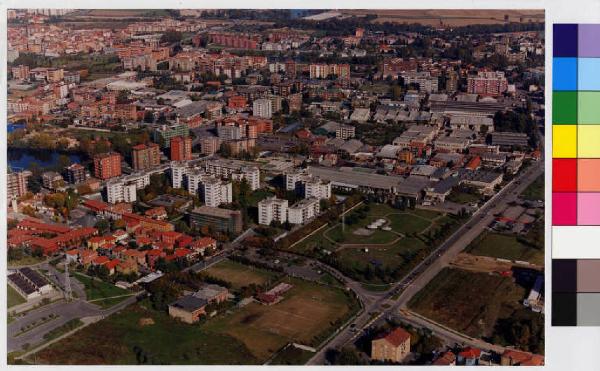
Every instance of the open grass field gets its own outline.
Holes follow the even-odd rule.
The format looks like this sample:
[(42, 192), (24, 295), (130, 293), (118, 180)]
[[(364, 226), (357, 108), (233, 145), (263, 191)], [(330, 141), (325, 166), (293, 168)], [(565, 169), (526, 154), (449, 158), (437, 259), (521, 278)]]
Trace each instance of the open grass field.
[(445, 268), (424, 288), (412, 298), (408, 305), (410, 309), (428, 318), (473, 337), (488, 337), (492, 335), (498, 319), (510, 317), (514, 312), (522, 308), (522, 301), (527, 294), (527, 290), (513, 282), (512, 278), (457, 269)]
[(13, 267), (17, 267), (31, 265), (37, 264), (42, 262), (47, 258), (43, 257), (36, 257), (29, 255), (24, 255), (19, 259), (13, 259), (8, 261), (8, 266)]
[(7, 308), (10, 308), (16, 305), (21, 304), (26, 302), (25, 298), (24, 298), (13, 288), (9, 285), (7, 283)]
[(225, 315), (209, 321), (200, 327), (206, 331), (226, 334), (244, 343), (254, 357), (265, 362), (270, 356), (290, 342), (296, 342), (315, 346), (334, 329), (333, 322), (342, 321), (350, 315), (353, 308), (357, 308), (357, 303), (342, 290), (295, 279), (285, 280), (295, 286), (286, 293), (283, 301), (270, 306), (266, 306), (255, 302), (251, 303), (229, 315)]
[(283, 350), (274, 357), (269, 364), (272, 365), (303, 365), (311, 359), (314, 355), (314, 353), (290, 346)]
[(229, 260), (224, 260), (220, 262), (204, 271), (204, 272), (210, 276), (221, 279), (230, 283), (233, 289), (238, 289), (251, 284), (262, 285), (277, 278), (277, 273), (263, 269), (253, 267)]
[[(92, 300), (112, 298), (112, 297), (125, 295), (130, 294), (130, 292), (103, 281), (95, 280), (90, 277), (75, 272), (72, 275), (85, 286), (86, 297), (88, 301)], [(124, 296), (123, 297), (108, 301), (102, 300), (94, 301), (93, 303), (103, 306), (112, 304), (113, 305), (127, 298)]]
[[(369, 209), (365, 218), (359, 219), (353, 224), (347, 222), (344, 233), (340, 223), (332, 228), (328, 226), (293, 247), (292, 250), (301, 253), (309, 253), (316, 248), (320, 249), (334, 250), (344, 244), (385, 244), (395, 241), (401, 235), (407, 235), (423, 232), (432, 225), (441, 224), (444, 217), (443, 214), (434, 211), (424, 210), (403, 210), (395, 209), (386, 204), (381, 204), (369, 203)], [(372, 222), (382, 217), (388, 221), (387, 225), (391, 227), (392, 231), (375, 230), (370, 236), (357, 235), (356, 231), (363, 228)], [(346, 215), (346, 221), (351, 217), (352, 213), (358, 213), (354, 211)]]
[[(259, 364), (258, 360), (250, 354), (242, 343), (227, 335), (205, 331), (198, 326), (188, 325), (171, 319), (166, 312), (152, 310), (146, 301), (131, 306), (60, 341), (37, 353), (35, 357), (38, 364), (114, 364), (118, 365), (159, 364)], [(141, 318), (152, 318), (155, 324), (142, 326), (138, 323)]]
[(467, 204), (480, 201), (482, 197), (479, 195), (471, 193), (463, 192), (456, 190), (454, 190), (448, 195), (447, 200), (449, 201), (461, 204)]
[(542, 174), (522, 192), (521, 197), (526, 200), (535, 201), (539, 200), (542, 201), (545, 199), (545, 187), (544, 189), (545, 181), (544, 174)]
[[(291, 341), (309, 344), (318, 343), (358, 308), (358, 303), (343, 290), (296, 279), (289, 279), (294, 286), (286, 295), (284, 300), (271, 306), (265, 306), (258, 303), (251, 303), (241, 308), (236, 308), (195, 325), (188, 325), (170, 318), (166, 312), (153, 310), (148, 300), (137, 303), (54, 344), (36, 354), (36, 362), (42, 364), (115, 364), (119, 365), (136, 364), (204, 364), (208, 365), (223, 364), (261, 364)], [(299, 364), (304, 363), (307, 355), (294, 353), (289, 355), (282, 354), (277, 362)], [(151, 318), (155, 324), (142, 326), (139, 321), (143, 318)]]
[(341, 13), (359, 16), (364, 16), (368, 14), (374, 14), (378, 17), (372, 21), (380, 24), (380, 22), (415, 23), (434, 26), (438, 26), (442, 25), (455, 27), (479, 24), (498, 24), (505, 23), (505, 14), (509, 17), (510, 22), (544, 22), (544, 10), (527, 10), (523, 9), (507, 10), (488, 10), (466, 9), (454, 10), (456, 9), (430, 10), (426, 9), (412, 10), (388, 9), (374, 9), (362, 10), (346, 9)]
[[(347, 223), (345, 232), (342, 232), (341, 224), (325, 227), (291, 248), (292, 251), (322, 258), (347, 275), (365, 284), (379, 285), (397, 281), (426, 256), (439, 242), (436, 238), (442, 228), (447, 232), (452, 230), (457, 224), (455, 219), (442, 213), (429, 210), (402, 210), (393, 208), (386, 204), (369, 203), (367, 210), (354, 210), (346, 216)], [(356, 233), (375, 220), (381, 218), (385, 219), (391, 231), (376, 230), (367, 236)], [(332, 255), (324, 255), (323, 249), (335, 253)], [(353, 218), (353, 214), (357, 215), (352, 223), (347, 222)]]
[(466, 250), (473, 255), (479, 255), (512, 260), (518, 260), (527, 261), (531, 263), (542, 265), (544, 264), (544, 250), (531, 247), (524, 244), (518, 241), (517, 236), (497, 233), (488, 233), (484, 232), (484, 235), (475, 240)]

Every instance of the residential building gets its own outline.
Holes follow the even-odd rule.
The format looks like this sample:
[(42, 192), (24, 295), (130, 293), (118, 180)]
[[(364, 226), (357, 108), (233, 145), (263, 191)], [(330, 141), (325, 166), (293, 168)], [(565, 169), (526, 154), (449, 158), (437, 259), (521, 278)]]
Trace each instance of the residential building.
[(232, 202), (232, 183), (210, 177), (203, 180), (202, 183), (202, 194), (204, 203), (208, 206), (213, 207), (217, 207), (223, 203), (227, 204)]
[(26, 194), (28, 189), (27, 184), (28, 177), (31, 173), (28, 171), (22, 171), (20, 172), (14, 172), (8, 173), (7, 178), (7, 196), (8, 200), (21, 197)]
[(253, 102), (253, 115), (258, 117), (270, 119), (272, 117), (273, 109), (273, 105), (271, 100), (269, 99), (258, 99)]
[(170, 157), (171, 161), (184, 161), (192, 159), (192, 137), (175, 137), (171, 139), (170, 152), (171, 156)]
[(149, 145), (141, 144), (137, 145), (132, 148), (132, 152), (133, 168), (136, 170), (144, 170), (156, 167), (156, 166), (160, 165), (160, 150), (158, 144), (154, 143), (147, 144)]
[(410, 343), (411, 335), (407, 331), (399, 327), (388, 333), (371, 341), (371, 358), (376, 361), (385, 362), (401, 363), (410, 352)]
[(253, 163), (235, 160), (216, 159), (214, 160), (209, 160), (205, 162), (205, 166), (206, 172), (221, 178), (229, 178), (236, 181), (246, 180), (252, 191), (256, 190), (260, 188), (260, 170)]
[(136, 201), (137, 193), (137, 188), (135, 182), (126, 182), (122, 180), (114, 180), (107, 183), (106, 188), (107, 202), (114, 204), (121, 202), (125, 202), (130, 203)]
[(170, 148), (171, 143), (171, 139), (175, 137), (189, 137), (189, 128), (187, 124), (175, 124), (171, 125), (163, 125), (153, 131), (153, 141), (160, 144), (161, 147), (166, 148)]
[(355, 136), (355, 127), (351, 125), (341, 124), (337, 127), (337, 128), (335, 132), (335, 137), (338, 138), (345, 140), (356, 137)]
[(50, 189), (56, 189), (61, 187), (64, 185), (64, 181), (62, 176), (58, 173), (56, 172), (50, 171), (48, 172), (44, 172), (42, 175), (42, 182), (44, 187)]
[(288, 208), (288, 221), (292, 224), (301, 224), (305, 223), (313, 218), (318, 215), (320, 211), (320, 207), (319, 200), (315, 198), (308, 198), (300, 201), (293, 205)]
[(270, 225), (272, 221), (276, 221), (280, 223), (285, 223), (287, 220), (288, 205), (288, 201), (283, 199), (279, 199), (274, 196), (261, 200), (258, 204), (259, 224), (266, 225)]
[(485, 96), (498, 96), (508, 90), (508, 82), (503, 71), (480, 71), (477, 75), (468, 77), (467, 82), (467, 92), (471, 94), (477, 94)]
[(99, 179), (104, 180), (120, 176), (121, 174), (121, 155), (114, 152), (109, 153), (101, 154), (94, 156), (94, 176)]
[(86, 174), (85, 167), (77, 163), (73, 163), (73, 164), (67, 167), (66, 170), (66, 180), (70, 183), (75, 184), (83, 182), (86, 180)]

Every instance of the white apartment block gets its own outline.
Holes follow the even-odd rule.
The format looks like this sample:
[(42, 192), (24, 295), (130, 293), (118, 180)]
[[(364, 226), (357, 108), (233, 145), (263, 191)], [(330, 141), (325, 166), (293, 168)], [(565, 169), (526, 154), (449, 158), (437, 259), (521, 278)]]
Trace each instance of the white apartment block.
[(286, 173), (286, 190), (290, 191), (294, 190), (300, 193), (302, 193), (305, 198), (328, 199), (331, 197), (331, 182), (325, 181), (301, 171), (299, 172)]
[(340, 138), (345, 140), (356, 137), (355, 136), (355, 127), (351, 125), (341, 124), (340, 125), (336, 130), (336, 138)]
[(183, 188), (184, 182), (184, 178), (187, 174), (188, 168), (187, 164), (184, 162), (176, 162), (172, 162), (170, 167), (171, 173), (171, 179), (173, 188)]
[(259, 117), (270, 119), (272, 116), (273, 109), (272, 102), (270, 99), (256, 99), (258, 100), (254, 100), (253, 105), (253, 112), (252, 110), (254, 116)]
[(289, 223), (294, 224), (302, 224), (310, 220), (319, 214), (320, 210), (319, 199), (309, 198), (300, 201), (292, 206), (288, 208), (288, 219)]
[(304, 182), (304, 197), (308, 199), (309, 198), (315, 198), (319, 200), (323, 199), (327, 199), (331, 198), (331, 182), (326, 182), (321, 180), (317, 178), (313, 178)]
[(284, 224), (287, 220), (288, 206), (288, 201), (283, 199), (279, 199), (274, 196), (261, 200), (258, 204), (259, 224), (264, 225), (270, 225), (273, 220), (277, 221)]
[(246, 180), (253, 191), (260, 188), (260, 171), (258, 167), (254, 166), (250, 166), (241, 161), (231, 160), (211, 160), (206, 162), (206, 172), (220, 178), (229, 178), (233, 180), (240, 181), (244, 178)]
[(107, 199), (108, 203), (115, 204), (121, 202), (126, 202), (128, 203), (136, 201), (137, 193), (136, 195), (137, 189), (135, 182), (125, 182), (121, 180), (111, 182), (107, 183), (106, 187), (107, 193)]
[(226, 182), (210, 177), (212, 178), (205, 179), (202, 183), (202, 191), (204, 202), (206, 206), (214, 207), (218, 207), (221, 203), (232, 203), (232, 182)]
[(192, 195), (198, 195), (201, 188), (202, 183), (211, 177), (200, 169), (192, 168), (188, 168), (185, 178), (187, 179), (187, 188), (188, 192)]

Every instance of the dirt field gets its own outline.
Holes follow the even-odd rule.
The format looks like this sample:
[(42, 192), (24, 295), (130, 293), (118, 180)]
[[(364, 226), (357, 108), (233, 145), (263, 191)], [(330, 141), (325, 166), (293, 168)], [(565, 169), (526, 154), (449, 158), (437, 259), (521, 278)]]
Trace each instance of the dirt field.
[(369, 10), (342, 10), (344, 14), (363, 16), (369, 14), (375, 14), (379, 17), (373, 22), (380, 22), (417, 23), (434, 26), (463, 26), (477, 24), (491, 24), (504, 23), (506, 14), (510, 17), (507, 19), (511, 22), (527, 22), (531, 21), (536, 22), (544, 21), (544, 10), (474, 10), (455, 9), (441, 10), (410, 10), (388, 9), (371, 9)]
[(447, 268), (441, 272), (409, 302), (409, 307), (418, 313), (435, 321), (474, 337), (487, 337), (493, 334), (495, 323), (501, 318), (507, 318), (516, 310), (523, 308), (521, 303), (527, 292), (525, 288), (514, 283), (512, 278), (498, 275)]
[(289, 281), (294, 287), (286, 294), (284, 300), (269, 307), (258, 303), (251, 303), (230, 315), (210, 321), (202, 327), (209, 331), (219, 331), (235, 338), (245, 344), (252, 354), (258, 359), (265, 360), (289, 342), (297, 342), (312, 345), (319, 342), (319, 337), (328, 334), (332, 329), (331, 323), (346, 318), (351, 310), (351, 300), (343, 291), (298, 280), (293, 279)]
[(209, 275), (224, 280), (230, 283), (234, 289), (236, 289), (253, 284), (261, 285), (276, 277), (274, 273), (269, 271), (244, 265), (239, 263), (228, 260), (225, 260), (211, 267), (205, 271)]

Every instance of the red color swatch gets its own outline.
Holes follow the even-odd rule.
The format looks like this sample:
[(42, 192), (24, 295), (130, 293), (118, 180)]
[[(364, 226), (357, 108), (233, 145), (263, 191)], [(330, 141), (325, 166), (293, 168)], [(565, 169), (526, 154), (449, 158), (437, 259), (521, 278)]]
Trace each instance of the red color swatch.
[(577, 192), (577, 159), (553, 159), (553, 166), (552, 170), (553, 178), (553, 192)]

